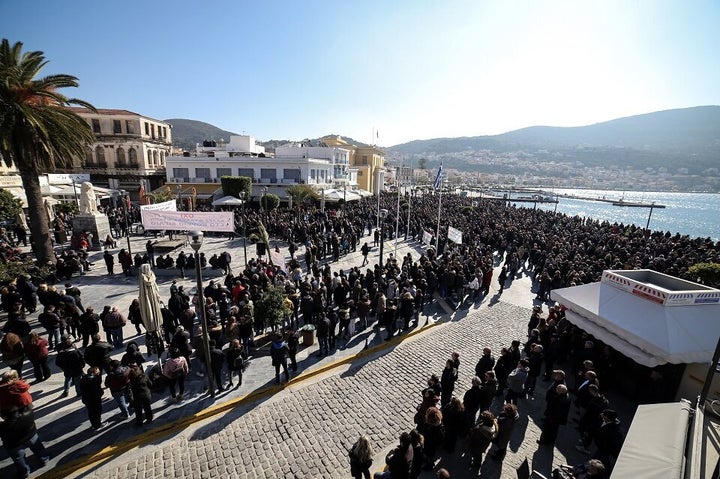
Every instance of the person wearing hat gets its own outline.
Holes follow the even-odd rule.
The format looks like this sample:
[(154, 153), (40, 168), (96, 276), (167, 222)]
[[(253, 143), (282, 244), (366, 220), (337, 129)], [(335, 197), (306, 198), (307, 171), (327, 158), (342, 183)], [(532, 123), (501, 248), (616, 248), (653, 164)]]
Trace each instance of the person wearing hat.
[(556, 387), (554, 398), (547, 405), (545, 413), (545, 421), (542, 430), (541, 438), (536, 443), (543, 445), (553, 446), (557, 438), (560, 426), (566, 424), (571, 404), (567, 386), (562, 383)]
[(624, 439), (616, 411), (612, 409), (604, 409), (601, 414), (602, 424), (598, 430), (594, 433), (594, 442), (597, 450), (593, 457), (595, 459), (599, 459), (606, 467), (608, 474), (612, 472), (613, 467), (622, 447)]

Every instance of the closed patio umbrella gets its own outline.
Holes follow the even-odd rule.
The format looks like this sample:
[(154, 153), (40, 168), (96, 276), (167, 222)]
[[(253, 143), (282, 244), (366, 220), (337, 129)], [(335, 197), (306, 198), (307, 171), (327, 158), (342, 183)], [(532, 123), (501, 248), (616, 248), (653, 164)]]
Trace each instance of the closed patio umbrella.
[(140, 268), (139, 283), (139, 298), (141, 318), (146, 329), (146, 346), (148, 349), (148, 354), (156, 354), (160, 355), (164, 349), (164, 344), (160, 332), (162, 317), (160, 306), (160, 296), (156, 281), (156, 278), (149, 264), (142, 264)]

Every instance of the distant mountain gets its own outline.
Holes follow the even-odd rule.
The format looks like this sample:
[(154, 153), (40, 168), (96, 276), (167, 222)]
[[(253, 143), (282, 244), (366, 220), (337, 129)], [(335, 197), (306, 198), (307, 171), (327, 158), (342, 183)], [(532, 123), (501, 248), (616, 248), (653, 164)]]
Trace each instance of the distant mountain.
[(478, 163), (473, 160), (473, 153), (489, 152), (500, 154), (519, 153), (531, 156), (538, 161), (552, 161), (560, 163), (581, 162), (584, 166), (655, 168), (686, 168), (697, 173), (709, 168), (720, 168), (720, 106), (701, 106), (692, 108), (668, 110), (623, 118), (581, 127), (563, 127), (535, 126), (492, 136), (445, 138), (413, 141), (388, 148), (389, 158), (425, 157), (429, 160), (426, 164), (433, 166), (442, 161), (449, 167), (470, 171), (478, 171)]
[(164, 121), (172, 125), (172, 131), (173, 145), (180, 147), (186, 150), (194, 150), (197, 143), (201, 143), (205, 140), (216, 140), (223, 139), (228, 142), (231, 135), (237, 134), (223, 130), (213, 125), (200, 121), (185, 119), (168, 119)]
[[(200, 121), (185, 119), (169, 119), (163, 120), (172, 126), (173, 145), (191, 151), (195, 149), (197, 143), (201, 143), (205, 140), (216, 140), (223, 139), (228, 142), (231, 135), (236, 135), (238, 134), (223, 130), (213, 125)], [(283, 145), (294, 142), (299, 143), (305, 143), (316, 146), (322, 143), (322, 138), (341, 136), (347, 143), (359, 146), (370, 146), (364, 143), (359, 142), (351, 138), (335, 134), (331, 134), (315, 139), (276, 140), (258, 141), (259, 145), (265, 146), (267, 151), (273, 152), (277, 146)]]

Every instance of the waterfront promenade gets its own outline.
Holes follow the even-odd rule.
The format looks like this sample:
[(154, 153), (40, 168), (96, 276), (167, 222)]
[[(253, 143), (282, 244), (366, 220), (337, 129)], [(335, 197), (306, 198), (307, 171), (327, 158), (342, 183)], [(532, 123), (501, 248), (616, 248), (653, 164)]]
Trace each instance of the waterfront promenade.
[[(202, 391), (205, 379), (190, 375), (186, 390), (187, 400), (179, 404), (167, 400), (167, 392), (153, 396), (154, 424), (135, 429), (132, 419), (123, 421), (109, 393), (105, 394), (103, 419), (110, 423), (98, 433), (90, 428), (83, 405), (74, 397), (59, 399), (62, 382), (60, 373), (32, 388), (40, 433), (53, 457), (49, 466), (36, 472), (45, 477), (307, 477), (350, 477), (346, 450), (360, 434), (368, 434), (376, 451), (374, 470), (381, 469), (384, 457), (402, 431), (411, 429), (415, 406), (420, 402), (420, 393), (430, 373), (439, 374), (451, 351), (460, 351), (462, 364), (455, 394), (461, 396), (468, 387), (482, 347), (489, 346), (496, 352), (513, 339), (523, 340), (533, 301), (528, 277), (521, 276), (499, 296), (496, 281), (481, 305), (449, 314), (437, 303), (429, 309), (428, 326), (405, 337), (387, 342), (372, 330), (358, 333), (347, 347), (320, 361), (315, 355), (318, 344), (299, 350), (299, 374), (286, 388), (275, 388), (270, 359), (262, 348), (254, 353), (241, 388), (220, 394), (213, 403)], [(544, 382), (533, 400), (521, 401), (521, 421), (517, 425), (504, 466), (487, 459), (482, 469), (483, 477), (515, 477), (514, 470), (526, 456), (548, 476), (553, 463), (580, 462), (585, 458), (573, 448), (578, 434), (569, 426), (562, 429), (556, 449), (536, 446), (544, 403)], [(116, 304), (124, 313), (137, 291), (137, 278), (107, 277), (101, 261), (97, 260), (93, 272), (77, 280), (85, 305)], [(242, 263), (242, 241), (207, 237), (203, 250), (208, 256), (229, 248), (236, 268)], [(454, 455), (443, 457), (440, 465), (449, 468), (455, 477), (474, 477), (478, 472), (467, 468), (469, 459), (461, 454), (461, 446)], [(361, 264), (360, 252), (351, 254), (332, 264), (333, 270)], [(396, 255), (419, 254), (418, 244), (401, 242)], [(626, 403), (623, 408), (613, 397), (613, 405), (621, 410), (626, 426), (634, 408)], [(169, 297), (169, 279), (159, 286), (163, 298)], [(6, 455), (1, 464), (3, 473), (13, 471)], [(142, 250), (144, 238), (133, 238), (133, 249)], [(385, 254), (394, 252), (394, 241), (386, 242)], [(195, 285), (191, 278), (181, 282), (188, 291)], [(127, 341), (135, 331), (129, 324), (125, 329)], [(370, 256), (371, 265), (377, 261), (377, 248)], [(87, 468), (75, 469), (81, 461)]]

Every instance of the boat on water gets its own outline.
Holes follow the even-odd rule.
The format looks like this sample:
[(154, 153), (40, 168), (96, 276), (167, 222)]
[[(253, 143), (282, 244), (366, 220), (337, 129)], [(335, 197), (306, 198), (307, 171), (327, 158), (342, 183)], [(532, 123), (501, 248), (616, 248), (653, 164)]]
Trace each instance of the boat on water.
[(656, 208), (663, 209), (666, 207), (665, 205), (653, 203), (646, 203), (640, 202), (626, 201), (623, 199), (611, 202), (613, 206), (632, 207)]

